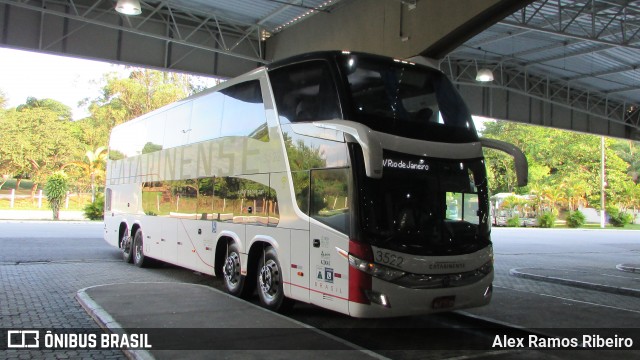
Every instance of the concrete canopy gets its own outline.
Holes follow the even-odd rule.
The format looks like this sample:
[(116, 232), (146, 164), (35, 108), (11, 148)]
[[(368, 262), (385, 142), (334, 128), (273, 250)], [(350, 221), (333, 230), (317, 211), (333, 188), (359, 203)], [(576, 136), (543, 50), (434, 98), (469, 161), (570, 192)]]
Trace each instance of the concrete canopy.
[[(116, 0), (0, 0), (0, 46), (221, 77), (232, 77), (273, 60), (308, 51), (332, 49), (358, 50), (402, 58), (420, 55), (439, 60), (441, 69), (457, 83), (475, 114), (632, 139), (640, 138), (640, 71), (636, 74), (640, 49), (640, 12), (634, 2), (614, 0), (341, 0), (142, 0), (142, 15), (126, 16), (115, 12)], [(475, 82), (476, 71), (485, 65), (493, 70), (496, 80), (491, 84)]]

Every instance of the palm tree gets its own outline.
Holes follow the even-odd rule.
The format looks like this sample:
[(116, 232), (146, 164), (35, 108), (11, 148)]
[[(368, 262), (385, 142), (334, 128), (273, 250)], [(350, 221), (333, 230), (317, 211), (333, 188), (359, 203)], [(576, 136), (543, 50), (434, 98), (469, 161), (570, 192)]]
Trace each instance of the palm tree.
[(104, 167), (108, 151), (107, 147), (101, 146), (94, 151), (88, 150), (85, 155), (87, 162), (72, 162), (67, 164), (62, 168), (73, 165), (81, 167), (90, 178), (91, 186), (92, 198), (92, 202), (95, 202), (95, 185), (96, 181), (104, 177), (105, 171)]
[(586, 202), (584, 194), (586, 194), (587, 190), (587, 185), (581, 180), (577, 178), (573, 177), (569, 177), (564, 179), (560, 185), (560, 193), (563, 197), (564, 200), (566, 200), (569, 210), (573, 211), (579, 209), (582, 203)]
[(562, 193), (558, 187), (554, 186), (545, 186), (542, 190), (542, 196), (547, 200), (548, 204), (551, 208), (552, 212), (557, 215), (558, 213), (558, 205), (562, 200)]

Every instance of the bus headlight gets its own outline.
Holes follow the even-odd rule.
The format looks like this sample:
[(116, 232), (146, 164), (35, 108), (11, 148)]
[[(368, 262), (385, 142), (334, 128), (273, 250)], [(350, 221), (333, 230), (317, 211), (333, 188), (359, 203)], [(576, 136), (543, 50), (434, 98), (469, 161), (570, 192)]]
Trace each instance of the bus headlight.
[(358, 258), (351, 254), (348, 255), (349, 264), (356, 269), (361, 271), (372, 276), (379, 278), (386, 281), (392, 281), (397, 279), (405, 275), (406, 273), (402, 271), (398, 270), (382, 265), (371, 262)]

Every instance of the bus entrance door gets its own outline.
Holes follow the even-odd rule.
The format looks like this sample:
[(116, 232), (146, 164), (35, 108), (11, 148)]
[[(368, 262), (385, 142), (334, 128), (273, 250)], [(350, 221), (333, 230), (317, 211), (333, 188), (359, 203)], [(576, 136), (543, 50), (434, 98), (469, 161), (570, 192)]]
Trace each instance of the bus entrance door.
[(290, 273), (291, 285), (291, 297), (304, 302), (309, 302), (310, 293), (309, 286), (310, 277), (312, 277), (312, 272), (309, 266), (309, 245), (308, 241), (309, 237), (309, 231), (305, 230), (291, 230), (291, 269)]
[(345, 235), (321, 225), (315, 225), (312, 223), (310, 227), (311, 243), (310, 255), (311, 289), (311, 303), (327, 308), (344, 313), (348, 313), (348, 260), (339, 254), (336, 248), (348, 249), (348, 239)]

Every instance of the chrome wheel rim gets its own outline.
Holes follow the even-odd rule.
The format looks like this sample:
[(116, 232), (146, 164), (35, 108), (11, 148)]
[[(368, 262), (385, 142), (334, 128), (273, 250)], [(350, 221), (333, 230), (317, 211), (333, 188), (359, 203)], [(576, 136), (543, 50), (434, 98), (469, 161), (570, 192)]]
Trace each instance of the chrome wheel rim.
[(232, 252), (234, 253), (229, 254), (225, 262), (223, 270), (225, 281), (229, 289), (233, 289), (237, 287), (239, 283), (240, 279), (240, 259), (238, 253)]
[(259, 285), (262, 293), (264, 297), (268, 302), (272, 302), (278, 295), (280, 279), (280, 275), (278, 267), (274, 260), (270, 259), (263, 265), (260, 271), (259, 280)]
[(122, 245), (122, 250), (125, 255), (128, 255), (131, 251), (131, 239), (128, 235), (124, 235), (126, 236), (123, 236)]
[(134, 254), (136, 263), (137, 262), (140, 262), (142, 257), (142, 244), (139, 242), (138, 241), (135, 245), (135, 254)]

